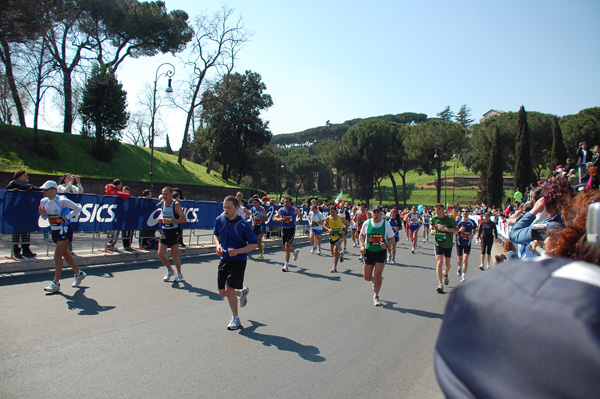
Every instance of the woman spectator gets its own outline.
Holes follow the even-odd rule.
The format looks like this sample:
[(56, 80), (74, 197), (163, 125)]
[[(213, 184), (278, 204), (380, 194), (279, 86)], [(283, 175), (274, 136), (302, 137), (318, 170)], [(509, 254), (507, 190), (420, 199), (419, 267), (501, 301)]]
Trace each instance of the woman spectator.
[(589, 178), (586, 183), (585, 190), (590, 190), (597, 189), (599, 188), (600, 178), (598, 174), (598, 170), (596, 166), (589, 166), (588, 168), (588, 172)]
[[(112, 183), (105, 186), (105, 196), (117, 196), (123, 199), (128, 199), (131, 195), (130, 193), (126, 193), (122, 191), (123, 185), (122, 181), (118, 179), (114, 179)], [(107, 236), (106, 249), (110, 251), (117, 251), (116, 243), (118, 238), (119, 232), (117, 229), (112, 231), (107, 231)]]
[(84, 190), (82, 185), (80, 181), (80, 177), (78, 175), (74, 175), (69, 173), (65, 173), (60, 179), (58, 185), (58, 193), (64, 193), (83, 194)]
[[(30, 257), (34, 257), (38, 254), (32, 252), (30, 249), (30, 232), (24, 232), (22, 233), (13, 233), (12, 237), (13, 245), (13, 255), (15, 258)], [(28, 176), (25, 170), (18, 170), (13, 175), (14, 179), (4, 188), (7, 190), (13, 190), (17, 191), (21, 190), (26, 191), (38, 191), (41, 189), (29, 183)]]

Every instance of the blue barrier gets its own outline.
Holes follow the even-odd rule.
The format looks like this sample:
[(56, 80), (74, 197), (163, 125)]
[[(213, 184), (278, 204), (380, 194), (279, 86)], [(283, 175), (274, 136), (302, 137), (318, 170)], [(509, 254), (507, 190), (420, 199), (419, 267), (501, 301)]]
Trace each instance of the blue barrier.
[[(89, 194), (65, 194), (65, 196), (82, 207), (82, 211), (77, 221), (72, 223), (75, 231), (145, 230), (161, 228), (156, 219), (160, 214), (160, 210), (157, 206), (159, 201), (155, 199), (133, 197), (125, 200), (115, 196), (108, 196)], [(0, 233), (5, 234), (27, 232), (48, 231), (49, 227), (47, 222), (40, 217), (38, 207), (43, 196), (41, 192), (31, 192), (7, 190), (0, 190)], [(185, 229), (213, 229), (215, 218), (222, 213), (222, 203), (209, 201), (194, 201), (185, 200), (180, 201), (188, 222), (181, 226)], [(277, 226), (282, 224), (271, 220), (281, 206), (269, 206), (265, 208), (268, 216), (267, 226)], [(305, 217), (300, 224), (307, 225), (308, 208), (301, 208)]]

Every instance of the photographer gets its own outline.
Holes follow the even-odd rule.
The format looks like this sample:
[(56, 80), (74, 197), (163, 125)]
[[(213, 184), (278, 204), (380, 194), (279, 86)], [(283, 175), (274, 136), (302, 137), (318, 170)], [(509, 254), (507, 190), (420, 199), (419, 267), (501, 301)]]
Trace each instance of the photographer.
[(57, 192), (63, 194), (61, 193), (83, 194), (84, 190), (82, 185), (80, 181), (80, 177), (78, 175), (74, 175), (69, 173), (67, 173), (59, 180)]
[(591, 161), (592, 157), (591, 151), (587, 150), (587, 142), (584, 141), (580, 143), (576, 153), (577, 159), (577, 165), (579, 172), (579, 177), (581, 180), (586, 172), (586, 163)]

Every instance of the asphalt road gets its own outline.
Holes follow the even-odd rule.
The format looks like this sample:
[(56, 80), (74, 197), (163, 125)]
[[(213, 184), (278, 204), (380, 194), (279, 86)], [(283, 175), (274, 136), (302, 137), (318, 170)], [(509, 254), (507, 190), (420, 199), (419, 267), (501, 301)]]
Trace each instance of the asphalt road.
[[(309, 244), (299, 245), (301, 252), (297, 262), (292, 262), (288, 273), (281, 272), (283, 253), (280, 249), (267, 252), (264, 261), (249, 260), (245, 282), (250, 288), (248, 305), (239, 312), (244, 329), (237, 331), (225, 330), (231, 316), (227, 303), (219, 297), (216, 285), (217, 255), (200, 257), (183, 265), (184, 283), (162, 282), (166, 269), (157, 262), (135, 267), (120, 265), (84, 269), (89, 274), (80, 288), (71, 288), (72, 272), (63, 273), (62, 293), (47, 296), (42, 289), (53, 276), (48, 272), (23, 276), (0, 278), (0, 301), (2, 305), (0, 356), (0, 398), (164, 398), (168, 397), (209, 398), (236, 396), (257, 398), (443, 398), (433, 370), (433, 352), (448, 295), (458, 283), (454, 256), (448, 289), (443, 296), (434, 292), (437, 285), (432, 242), (420, 244), (413, 256), (405, 239), (400, 241), (396, 265), (386, 265), (381, 293), (382, 307), (373, 307), (371, 283), (364, 281), (357, 248), (348, 247), (350, 253), (336, 275), (329, 272), (333, 261), (325, 238), (323, 256), (311, 255)], [(470, 275), (479, 273), (475, 259), (471, 262)]]

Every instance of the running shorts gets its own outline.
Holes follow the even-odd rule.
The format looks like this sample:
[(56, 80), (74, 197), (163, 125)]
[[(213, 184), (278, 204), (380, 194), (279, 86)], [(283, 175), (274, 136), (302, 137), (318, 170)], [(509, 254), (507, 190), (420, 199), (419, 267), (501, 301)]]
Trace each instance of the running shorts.
[(254, 224), (253, 231), (255, 234), (257, 236), (265, 233), (265, 227), (263, 223), (255, 225)]
[(287, 243), (292, 244), (294, 239), (296, 228), (294, 227), (285, 227), (283, 228), (282, 229), (282, 234), (283, 246)]
[(409, 228), (410, 232), (418, 231), (420, 229), (420, 225), (418, 224), (409, 224)]
[(452, 248), (453, 247), (447, 248), (442, 248), (436, 245), (434, 248), (435, 248), (435, 255), (437, 256), (442, 255), (447, 258), (451, 258)]
[(471, 245), (457, 245), (457, 255), (459, 256), (463, 256), (463, 254), (470, 255), (471, 249)]
[(322, 235), (323, 233), (323, 229), (318, 229), (312, 228), (311, 227), (310, 232), (315, 234), (316, 235)]
[(225, 285), (235, 289), (242, 289), (247, 261), (243, 260), (229, 260), (231, 261), (221, 260), (218, 266), (218, 272), (217, 281), (219, 290), (225, 289)]
[(387, 250), (384, 250), (376, 252), (366, 250), (364, 257), (364, 265), (369, 266), (373, 265), (376, 263), (384, 264), (386, 260), (387, 256)]
[(161, 230), (160, 243), (169, 247), (180, 244), (181, 236), (182, 231), (180, 227), (177, 228), (169, 229), (165, 229)]
[(66, 241), (64, 240), (72, 241), (73, 237), (73, 230), (71, 225), (64, 225), (63, 224), (62, 229), (56, 230), (51, 230), (53, 242), (57, 243), (60, 241)]

